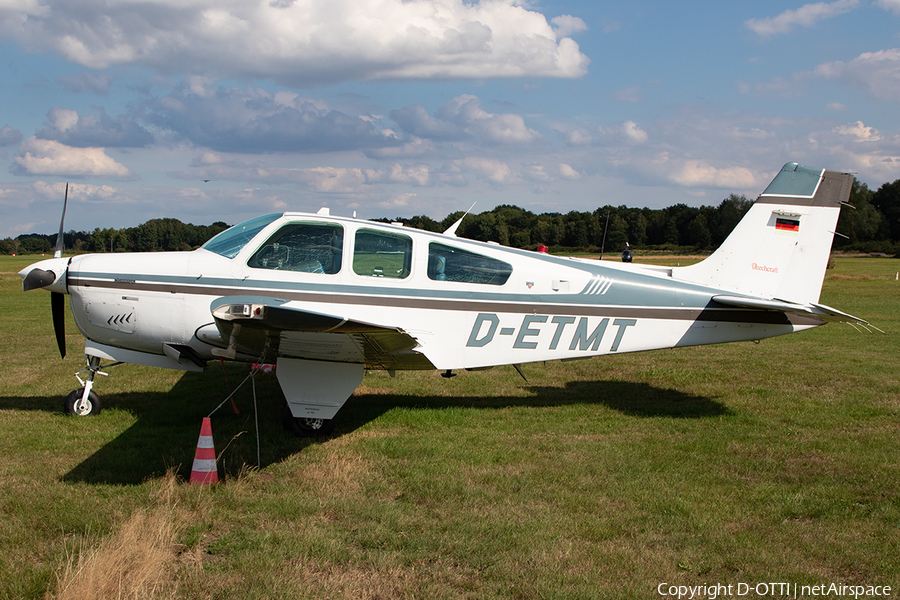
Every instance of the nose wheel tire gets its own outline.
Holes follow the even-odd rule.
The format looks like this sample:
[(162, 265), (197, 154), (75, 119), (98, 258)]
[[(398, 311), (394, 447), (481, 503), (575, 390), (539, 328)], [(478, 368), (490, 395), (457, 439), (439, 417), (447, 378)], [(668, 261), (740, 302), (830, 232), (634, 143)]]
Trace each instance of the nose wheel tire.
[(99, 397), (95, 392), (91, 391), (86, 402), (79, 407), (84, 392), (83, 388), (78, 388), (69, 393), (66, 398), (64, 404), (64, 413), (82, 416), (96, 415), (100, 413), (102, 409), (102, 405)]
[(282, 424), (287, 431), (299, 437), (313, 437), (328, 436), (334, 431), (335, 423), (333, 419), (308, 418), (302, 417), (300, 418), (294, 417), (288, 404), (285, 404), (282, 411)]

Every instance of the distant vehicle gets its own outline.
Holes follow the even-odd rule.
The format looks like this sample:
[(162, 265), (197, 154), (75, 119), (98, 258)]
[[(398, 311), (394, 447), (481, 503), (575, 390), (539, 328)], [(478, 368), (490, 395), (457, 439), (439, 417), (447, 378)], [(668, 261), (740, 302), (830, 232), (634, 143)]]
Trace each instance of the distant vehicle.
[(101, 411), (101, 401), (92, 388), (104, 360), (196, 371), (214, 359), (277, 364), (276, 374), (287, 400), (282, 416), (286, 427), (302, 436), (329, 433), (336, 415), (367, 370), (474, 370), (541, 361), (765, 338), (816, 327), (830, 321), (866, 322), (818, 303), (840, 205), (849, 198), (853, 175), (787, 163), (718, 250), (706, 260), (683, 268), (559, 257), (455, 237), (459, 222), (442, 234), (331, 215), (326, 208), (314, 214), (288, 212), (257, 217), (226, 230), (193, 252), (76, 255), (43, 260), (20, 271), (25, 290), (40, 288), (50, 291), (54, 328), (64, 356), (64, 294), (68, 294), (76, 324), (86, 339), (87, 378), (65, 401), (65, 411), (83, 416)]

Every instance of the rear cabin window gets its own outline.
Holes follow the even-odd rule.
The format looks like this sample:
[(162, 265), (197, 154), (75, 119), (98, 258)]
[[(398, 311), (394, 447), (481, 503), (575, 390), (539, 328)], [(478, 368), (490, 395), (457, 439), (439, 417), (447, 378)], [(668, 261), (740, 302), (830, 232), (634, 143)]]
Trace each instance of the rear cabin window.
[(343, 228), (335, 224), (307, 223), (291, 223), (282, 227), (267, 240), (248, 261), (248, 267), (311, 273), (334, 274), (340, 271), (342, 262)]
[(372, 230), (361, 229), (356, 233), (353, 260), (353, 269), (356, 274), (366, 276), (392, 278), (406, 278), (410, 272), (412, 249), (412, 242), (410, 238), (404, 235)]
[(468, 251), (437, 243), (429, 243), (428, 276), (431, 280), (497, 285), (504, 285), (512, 273), (512, 267), (509, 263)]

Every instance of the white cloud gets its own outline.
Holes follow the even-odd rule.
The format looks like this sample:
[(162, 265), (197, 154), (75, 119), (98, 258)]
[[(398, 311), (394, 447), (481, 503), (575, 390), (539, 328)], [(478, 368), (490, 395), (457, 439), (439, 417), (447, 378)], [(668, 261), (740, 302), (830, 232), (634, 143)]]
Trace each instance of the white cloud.
[(570, 36), (571, 34), (587, 30), (588, 28), (585, 22), (580, 18), (569, 15), (561, 15), (551, 19), (552, 24), (558, 37), (563, 38)]
[(48, 127), (38, 132), (35, 137), (52, 140), (74, 147), (144, 147), (152, 142), (152, 135), (141, 126), (124, 116), (114, 119), (109, 117), (102, 108), (96, 107), (100, 115), (79, 115), (76, 111), (54, 107), (48, 113)]
[(593, 137), (590, 132), (583, 129), (574, 129), (563, 132), (563, 134), (566, 144), (573, 146), (583, 146), (591, 144), (593, 140)]
[(77, 111), (58, 108), (51, 109), (51, 110), (48, 116), (53, 127), (54, 127), (63, 133), (76, 126), (79, 119)]
[(821, 20), (834, 17), (855, 9), (859, 4), (859, 0), (838, 0), (831, 3), (822, 2), (807, 4), (795, 10), (788, 10), (776, 16), (758, 19), (750, 19), (745, 22), (746, 26), (760, 36), (766, 37), (771, 35), (788, 33), (796, 25), (811, 27)]
[(14, 129), (8, 125), (4, 125), (0, 130), (0, 147), (17, 144), (21, 142), (23, 138), (22, 134), (18, 130)]
[(513, 175), (512, 169), (504, 162), (496, 159), (479, 157), (468, 157), (464, 159), (453, 161), (454, 164), (461, 168), (466, 169), (487, 180), (495, 184), (507, 183), (512, 179)]
[(10, 168), (16, 174), (39, 175), (59, 175), (113, 177), (130, 177), (130, 170), (107, 155), (103, 148), (75, 148), (50, 140), (43, 140), (32, 137), (24, 141), (20, 148), (20, 154), (14, 158), (14, 165)]
[(634, 122), (629, 120), (623, 124), (623, 130), (626, 137), (629, 141), (640, 144), (645, 143), (648, 139), (648, 133), (642, 129)]
[(759, 178), (747, 167), (727, 167), (717, 168), (704, 161), (698, 160), (684, 160), (671, 171), (670, 178), (673, 182), (686, 186), (707, 186), (736, 189), (752, 188), (757, 185)]
[(531, 164), (529, 165), (523, 165), (523, 172), (522, 170), (523, 177), (529, 181), (541, 183), (551, 181), (551, 176), (547, 173), (542, 165)]
[(389, 147), (370, 149), (365, 152), (366, 156), (373, 158), (392, 159), (411, 158), (420, 157), (432, 154), (435, 149), (435, 144), (430, 140), (419, 138), (415, 138), (399, 147)]
[(520, 115), (512, 113), (491, 113), (483, 109), (480, 99), (473, 95), (463, 94), (444, 103), (437, 111), (435, 116), (430, 115), (424, 107), (418, 104), (391, 111), (390, 116), (404, 131), (414, 136), (446, 141), (469, 139), (473, 139), (489, 143), (506, 144), (516, 144), (529, 143), (540, 139), (540, 134), (526, 126), (524, 118)]
[(877, 98), (887, 100), (900, 100), (900, 47), (872, 52), (867, 52), (848, 62), (836, 61), (820, 65), (811, 73), (817, 76), (841, 81), (854, 87), (861, 87)]
[(128, 201), (122, 190), (113, 186), (105, 185), (100, 186), (88, 184), (58, 182), (50, 183), (42, 181), (37, 181), (32, 184), (32, 188), (37, 195), (49, 200), (57, 201), (63, 198), (66, 193), (66, 188), (68, 184), (68, 199), (74, 201), (93, 203), (122, 203)]
[(367, 169), (363, 171), (365, 175), (367, 184), (382, 183), (406, 183), (418, 186), (425, 186), (429, 184), (431, 179), (430, 168), (426, 165), (417, 165), (409, 167), (405, 167), (397, 163), (387, 170), (383, 169)]
[(237, 158), (227, 158), (213, 152), (206, 152), (194, 159), (190, 168), (174, 174), (178, 178), (187, 180), (210, 179), (216, 181), (249, 181), (268, 184), (301, 184), (316, 192), (331, 194), (361, 194), (373, 186), (381, 184), (405, 184), (419, 187), (433, 184), (431, 168), (426, 164), (404, 165), (397, 163), (385, 169), (353, 167), (320, 166), (304, 168), (270, 166), (260, 161), (249, 163)]
[(233, 78), (270, 78), (282, 84), (306, 87), (350, 80), (375, 80), (519, 77), (580, 77), (587, 72), (588, 59), (565, 33), (583, 30), (583, 21), (565, 14), (554, 21), (555, 29), (540, 12), (528, 10), (517, 0), (470, 3), (463, 0), (385, 0), (365, 2), (354, 0), (296, 0), (288, 3), (265, 0), (192, 0), (180, 3), (169, 0), (114, 0), (98, 3), (87, 0), (21, 0), (0, 10), (0, 35), (33, 50), (51, 50), (74, 62), (96, 70), (123, 63), (144, 66), (166, 73), (211, 74)]
[[(645, 144), (649, 139), (649, 133), (634, 121), (629, 120), (624, 122), (606, 127), (598, 127), (596, 131), (599, 134), (596, 143), (608, 146), (611, 145), (624, 144), (630, 146)], [(584, 136), (580, 134), (575, 134), (574, 139), (582, 138), (589, 139), (590, 136)], [(572, 132), (568, 132), (567, 139), (572, 139)], [(575, 145), (571, 140), (569, 143)]]
[(854, 142), (868, 142), (879, 141), (883, 139), (882, 135), (874, 128), (865, 126), (861, 120), (854, 123), (836, 127), (833, 132), (852, 138)]
[(337, 193), (357, 193), (365, 183), (366, 178), (361, 169), (354, 168), (317, 167), (309, 169), (296, 170), (298, 181), (302, 181), (318, 192)]
[(465, 94), (457, 97), (444, 104), (439, 111), (439, 115), (444, 119), (462, 126), (468, 132), (492, 142), (507, 143), (526, 143), (538, 139), (540, 135), (526, 126), (522, 116), (510, 113), (504, 114), (489, 113), (482, 108), (480, 101), (477, 97)]
[(404, 193), (402, 194), (397, 194), (390, 197), (384, 201), (376, 203), (379, 208), (390, 209), (401, 209), (410, 205), (412, 201), (417, 199), (417, 195), (413, 193)]
[(560, 163), (558, 167), (561, 176), (567, 179), (575, 180), (580, 179), (581, 176), (579, 172), (569, 165), (565, 163)]
[(390, 130), (378, 129), (369, 115), (357, 116), (330, 109), (324, 101), (282, 91), (274, 94), (264, 89), (251, 87), (221, 87), (211, 92), (205, 84), (193, 83), (176, 90), (152, 104), (146, 114), (147, 120), (158, 128), (199, 146), (225, 152), (299, 152), (304, 153), (391, 147), (401, 146), (402, 142)]
[(879, 7), (885, 10), (888, 10), (896, 14), (900, 14), (900, 0), (875, 0), (874, 5)]

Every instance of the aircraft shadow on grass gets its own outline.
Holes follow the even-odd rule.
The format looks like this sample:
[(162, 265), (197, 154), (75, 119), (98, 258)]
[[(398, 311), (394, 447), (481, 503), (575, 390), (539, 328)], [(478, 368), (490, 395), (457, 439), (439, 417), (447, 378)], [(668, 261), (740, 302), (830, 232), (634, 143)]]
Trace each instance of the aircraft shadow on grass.
[[(62, 481), (126, 485), (135, 485), (173, 469), (184, 479), (189, 478), (201, 422), (227, 395), (224, 385), (208, 373), (186, 373), (170, 391), (112, 394), (103, 397), (104, 410), (119, 409), (135, 415), (134, 423), (62, 477)], [(338, 415), (337, 428), (332, 438), (351, 433), (394, 408), (421, 409), (469, 408), (488, 410), (511, 407), (548, 407), (581, 404), (603, 405), (625, 415), (641, 418), (705, 418), (732, 414), (726, 406), (712, 399), (641, 383), (612, 381), (567, 382), (565, 388), (524, 385), (529, 394), (525, 397), (450, 397), (365, 394), (352, 397)], [(235, 477), (246, 465), (257, 466), (257, 440), (252, 389), (249, 383), (234, 395), (239, 415), (227, 400), (212, 416), (212, 428), (221, 477)], [(295, 437), (282, 429), (280, 418), (284, 397), (273, 375), (256, 378), (256, 407), (259, 429), (259, 467), (264, 468), (329, 438), (307, 439)], [(0, 397), (0, 409), (59, 411), (63, 398), (30, 398)]]

